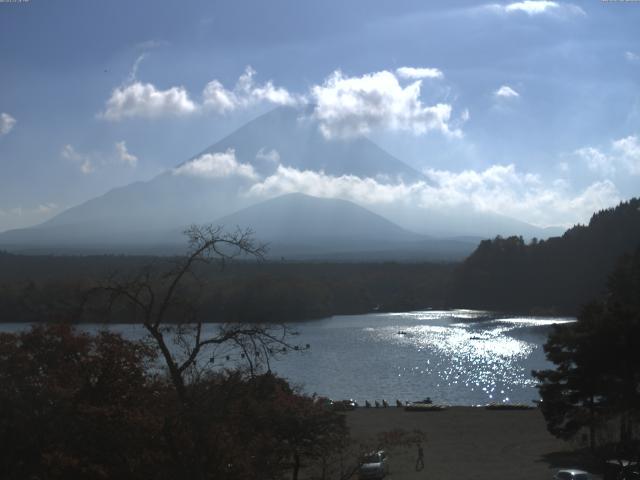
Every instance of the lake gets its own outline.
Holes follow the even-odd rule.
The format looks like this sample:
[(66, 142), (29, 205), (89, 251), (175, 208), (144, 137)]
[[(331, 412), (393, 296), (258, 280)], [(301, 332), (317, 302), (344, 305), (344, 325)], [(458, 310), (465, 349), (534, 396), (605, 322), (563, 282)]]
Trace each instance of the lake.
[[(542, 347), (553, 324), (575, 322), (574, 318), (526, 317), (500, 315), (490, 312), (467, 310), (451, 310), (338, 316), (291, 325), (299, 334), (294, 340), (298, 344), (310, 344), (310, 350), (283, 354), (271, 365), (273, 370), (307, 392), (338, 399), (352, 398), (362, 404), (366, 400), (413, 401), (430, 396), (434, 402), (455, 405), (474, 405), (495, 402), (527, 403), (539, 398), (531, 370), (549, 368)], [(133, 325), (110, 325), (111, 329), (122, 332), (127, 338), (138, 339), (144, 336), (143, 328)], [(2, 324), (0, 330), (13, 331), (27, 327), (19, 324)], [(84, 325), (85, 329), (92, 331), (102, 327), (97, 325)]]

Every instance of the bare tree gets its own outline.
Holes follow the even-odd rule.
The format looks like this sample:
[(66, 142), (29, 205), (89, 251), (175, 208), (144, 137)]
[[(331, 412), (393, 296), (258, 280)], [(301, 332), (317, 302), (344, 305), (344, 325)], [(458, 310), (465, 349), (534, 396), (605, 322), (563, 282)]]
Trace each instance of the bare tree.
[[(192, 226), (184, 232), (188, 238), (189, 251), (169, 268), (162, 269), (146, 267), (132, 277), (121, 279), (114, 275), (89, 292), (87, 298), (97, 295), (106, 295), (107, 307), (111, 312), (116, 306), (132, 312), (149, 334), (162, 357), (173, 385), (182, 404), (188, 403), (187, 386), (189, 375), (196, 375), (204, 367), (219, 366), (221, 361), (239, 359), (252, 374), (263, 365), (270, 369), (270, 359), (284, 351), (302, 349), (288, 341), (293, 332), (284, 325), (227, 323), (208, 326), (198, 312), (197, 292), (205, 286), (205, 282), (198, 274), (198, 265), (216, 262), (222, 267), (229, 261), (241, 256), (262, 260), (266, 251), (265, 245), (255, 242), (252, 230), (237, 230), (231, 233), (225, 232), (221, 226)], [(204, 365), (201, 358), (206, 354), (209, 361)], [(171, 343), (178, 347), (171, 349)]]

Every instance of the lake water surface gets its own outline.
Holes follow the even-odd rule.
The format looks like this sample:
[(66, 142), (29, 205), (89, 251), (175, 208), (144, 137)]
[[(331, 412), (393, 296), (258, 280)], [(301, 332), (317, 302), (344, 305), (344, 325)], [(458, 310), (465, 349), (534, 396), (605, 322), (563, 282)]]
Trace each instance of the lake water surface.
[[(309, 393), (314, 393), (336, 399), (352, 398), (362, 404), (364, 400), (413, 401), (429, 396), (434, 402), (455, 405), (470, 405), (498, 402), (529, 403), (539, 397), (530, 371), (549, 367), (542, 348), (552, 324), (572, 322), (574, 318), (520, 317), (499, 315), (489, 312), (466, 310), (452, 310), (338, 316), (291, 325), (299, 334), (295, 339), (295, 343), (311, 345), (305, 352), (290, 352), (272, 363), (272, 369)], [(145, 334), (141, 327), (130, 325), (112, 325), (108, 328), (121, 332), (130, 339), (142, 338)], [(3, 324), (0, 329), (7, 331), (26, 328), (17, 324)], [(82, 328), (96, 330), (103, 327), (91, 324)]]

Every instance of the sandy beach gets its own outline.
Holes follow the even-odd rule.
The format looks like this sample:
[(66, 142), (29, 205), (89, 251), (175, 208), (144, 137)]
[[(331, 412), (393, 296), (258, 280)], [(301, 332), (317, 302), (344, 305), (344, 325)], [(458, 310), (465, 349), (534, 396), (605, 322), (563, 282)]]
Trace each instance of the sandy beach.
[(398, 429), (409, 431), (420, 429), (427, 437), (423, 444), (425, 468), (416, 472), (417, 446), (391, 448), (389, 452), (390, 478), (395, 480), (412, 479), (464, 479), (468, 480), (511, 479), (551, 479), (558, 468), (582, 466), (589, 467), (579, 455), (573, 452), (576, 446), (557, 439), (547, 432), (543, 416), (538, 410), (510, 411), (490, 411), (483, 408), (454, 407), (438, 412), (406, 412), (403, 408), (372, 409), (359, 408), (346, 414), (354, 441), (365, 441), (382, 432)]

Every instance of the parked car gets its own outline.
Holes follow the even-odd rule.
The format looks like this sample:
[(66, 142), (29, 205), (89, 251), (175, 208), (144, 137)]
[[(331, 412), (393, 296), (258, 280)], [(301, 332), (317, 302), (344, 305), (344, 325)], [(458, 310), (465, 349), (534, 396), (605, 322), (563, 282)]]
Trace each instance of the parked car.
[(555, 480), (592, 480), (591, 474), (585, 471), (574, 469), (562, 469), (555, 474), (553, 478)]
[(359, 477), (361, 480), (378, 479), (384, 478), (389, 472), (388, 457), (385, 451), (381, 450), (380, 451), (372, 452), (363, 456), (359, 469)]

